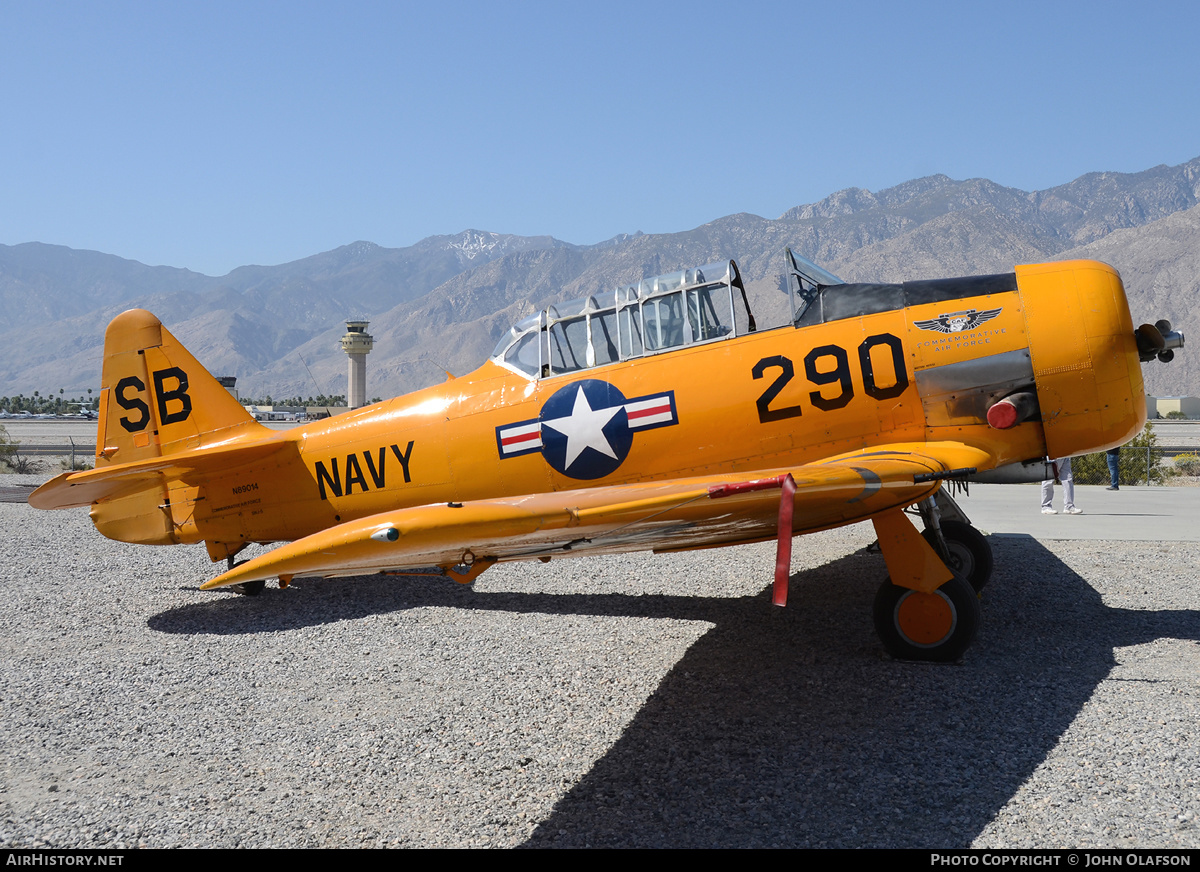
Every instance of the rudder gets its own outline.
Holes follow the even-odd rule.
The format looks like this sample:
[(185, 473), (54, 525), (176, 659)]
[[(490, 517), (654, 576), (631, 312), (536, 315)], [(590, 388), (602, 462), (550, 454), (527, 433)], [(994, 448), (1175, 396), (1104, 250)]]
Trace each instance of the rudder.
[(96, 467), (136, 461), (242, 438), (259, 438), (267, 432), (149, 311), (133, 309), (116, 316), (106, 329), (100, 401), (100, 422), (97, 443)]

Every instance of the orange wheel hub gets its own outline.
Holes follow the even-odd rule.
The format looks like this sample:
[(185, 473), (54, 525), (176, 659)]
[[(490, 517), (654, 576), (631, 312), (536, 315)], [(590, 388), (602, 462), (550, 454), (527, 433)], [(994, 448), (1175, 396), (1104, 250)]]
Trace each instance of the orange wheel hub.
[(896, 626), (900, 633), (912, 643), (919, 646), (928, 646), (937, 644), (951, 634), (956, 624), (956, 612), (950, 600), (942, 592), (926, 593), (911, 591), (900, 600), (896, 607), (895, 616)]

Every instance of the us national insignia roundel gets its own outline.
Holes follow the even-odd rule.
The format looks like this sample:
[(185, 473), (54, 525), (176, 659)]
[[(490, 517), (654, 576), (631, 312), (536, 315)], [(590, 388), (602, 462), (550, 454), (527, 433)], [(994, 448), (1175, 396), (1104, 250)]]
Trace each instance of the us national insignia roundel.
[(502, 459), (540, 452), (553, 469), (571, 478), (589, 480), (601, 478), (617, 470), (629, 454), (636, 431), (678, 424), (673, 391), (628, 399), (615, 387), (603, 381), (588, 379), (569, 384), (558, 390), (545, 402), (537, 419), (496, 427), (497, 448)]

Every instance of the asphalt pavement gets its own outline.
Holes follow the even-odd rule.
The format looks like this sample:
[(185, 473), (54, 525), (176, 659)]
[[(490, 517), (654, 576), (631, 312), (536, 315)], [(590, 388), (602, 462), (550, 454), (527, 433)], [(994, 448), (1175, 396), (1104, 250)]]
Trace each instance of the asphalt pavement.
[(955, 499), (974, 525), (988, 535), (1027, 535), (1042, 540), (1177, 541), (1186, 542), (1200, 541), (1200, 487), (1146, 486), (1123, 486), (1117, 491), (1109, 491), (1100, 486), (1075, 486), (1075, 503), (1083, 514), (1067, 515), (1062, 513), (1062, 487), (1055, 486), (1054, 507), (1060, 514), (1046, 515), (1041, 513), (1040, 485), (970, 485), (969, 495), (959, 495)]

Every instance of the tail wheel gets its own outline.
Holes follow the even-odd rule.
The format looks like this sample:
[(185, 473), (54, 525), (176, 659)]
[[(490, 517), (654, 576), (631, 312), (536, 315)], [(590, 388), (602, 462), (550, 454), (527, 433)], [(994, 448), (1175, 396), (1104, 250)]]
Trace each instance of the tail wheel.
[(956, 575), (932, 593), (924, 593), (897, 586), (885, 579), (876, 596), (874, 607), (874, 618), (877, 632), (887, 652), (898, 660), (953, 662), (959, 659), (974, 640), (980, 620), (979, 596), (963, 576)]
[[(231, 591), (246, 596), (257, 596), (264, 590), (266, 581), (260, 579), (234, 584), (228, 586)], [(244, 564), (249, 561), (244, 560), (240, 561), (235, 561), (235, 556), (232, 554), (227, 557), (227, 570), (231, 571), (235, 568)]]
[[(986, 538), (979, 530), (968, 524), (951, 520), (943, 520), (940, 525), (949, 553), (948, 567), (957, 574), (964, 576), (977, 593), (981, 592), (992, 574), (994, 561), (991, 547)], [(928, 528), (922, 534), (937, 551), (935, 532)]]
[(236, 584), (228, 585), (229, 589), (237, 593), (248, 596), (257, 596), (262, 592), (266, 584), (265, 580), (259, 579)]

